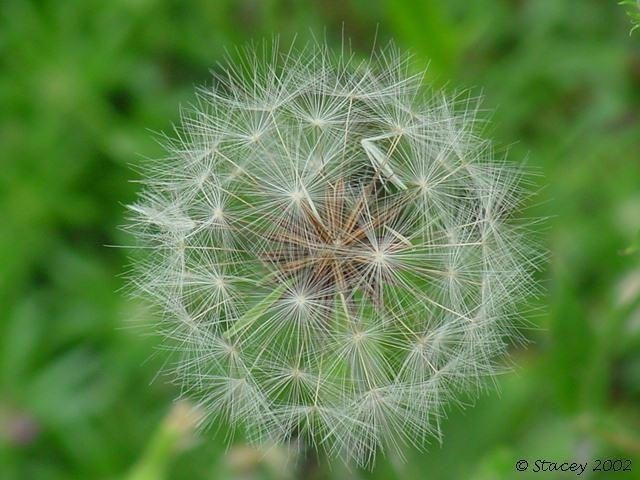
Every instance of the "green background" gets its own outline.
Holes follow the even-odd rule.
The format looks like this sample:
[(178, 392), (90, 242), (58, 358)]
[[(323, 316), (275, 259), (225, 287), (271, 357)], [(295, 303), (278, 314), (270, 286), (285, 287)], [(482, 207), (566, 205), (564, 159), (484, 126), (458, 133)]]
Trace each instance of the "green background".
[(224, 430), (191, 433), (189, 423), (172, 404), (179, 391), (158, 373), (168, 356), (148, 327), (154, 323), (150, 312), (122, 292), (129, 250), (107, 246), (132, 243), (119, 228), (138, 188), (135, 164), (163, 153), (150, 131), (169, 131), (178, 118), (178, 107), (194, 100), (194, 86), (211, 82), (211, 72), (227, 48), (279, 34), (286, 45), (296, 34), (302, 42), (314, 32), (339, 48), (343, 29), (356, 51), (369, 52), (376, 32), (380, 43), (392, 38), (404, 49), (413, 51), (416, 69), (430, 63), (428, 81), (449, 91), (469, 88), (484, 95), (482, 118), (491, 121), (487, 131), (516, 163), (525, 160), (537, 174), (531, 214), (550, 218), (536, 228), (549, 257), (539, 277), (545, 288), (525, 333), (532, 343), (514, 347), (510, 359), (516, 366), (467, 409), (452, 408), (443, 424), (444, 444), (432, 443), (425, 452), (406, 451), (407, 461), (381, 457), (374, 472), (332, 470), (334, 478), (403, 478), (454, 479), (569, 478), (556, 474), (519, 474), (513, 468), (517, 459), (588, 460), (622, 458), (635, 460), (632, 473), (584, 474), (581, 478), (640, 478), (640, 117), (640, 31), (630, 36), (631, 22), (618, 2), (602, 0), (424, 0), (226, 1), (92, 0), (37, 2), (4, 0), (0, 5), (0, 479), (151, 479), (285, 478), (278, 451), (254, 452), (235, 440), (227, 450)]

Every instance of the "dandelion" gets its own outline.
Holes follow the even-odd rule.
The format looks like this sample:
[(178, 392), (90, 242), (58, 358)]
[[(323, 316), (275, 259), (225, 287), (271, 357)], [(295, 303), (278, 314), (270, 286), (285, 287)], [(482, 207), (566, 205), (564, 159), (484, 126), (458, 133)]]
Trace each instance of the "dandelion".
[(495, 157), (490, 143), (477, 135), (474, 100), (423, 94), (423, 75), (410, 73), (407, 58), (388, 46), (362, 62), (349, 52), (334, 56), (326, 47), (316, 45), (296, 51), (249, 48), (217, 73), (213, 86), (199, 90), (197, 104), (184, 115), (176, 139), (166, 141), (169, 156), (148, 166), (139, 202), (131, 206), (131, 226), (147, 253), (138, 261), (132, 278), (138, 290), (162, 307), (164, 332), (181, 354), (174, 370), (186, 396), (196, 400), (209, 417), (241, 428), (251, 440), (303, 444), (358, 465), (371, 466), (379, 452), (402, 452), (407, 445), (423, 446), (431, 437), (440, 438), (439, 422), (444, 408), (463, 389), (477, 389), (499, 369), (498, 361), (517, 318), (516, 305), (533, 287), (529, 275), (536, 256), (526, 241), (526, 224), (510, 219), (523, 198), (521, 169)]
[(628, 6), (627, 14), (631, 20), (633, 26), (630, 31), (630, 35), (631, 34), (640, 27), (640, 0), (620, 0), (618, 5)]

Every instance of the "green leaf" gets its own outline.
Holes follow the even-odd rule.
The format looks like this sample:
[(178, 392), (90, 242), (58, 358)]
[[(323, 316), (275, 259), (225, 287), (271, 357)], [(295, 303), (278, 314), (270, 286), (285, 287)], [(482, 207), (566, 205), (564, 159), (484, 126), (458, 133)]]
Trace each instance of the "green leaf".
[(240, 333), (248, 328), (258, 319), (265, 314), (268, 309), (280, 298), (285, 291), (288, 285), (285, 282), (276, 288), (250, 309), (231, 326), (223, 335), (228, 338)]

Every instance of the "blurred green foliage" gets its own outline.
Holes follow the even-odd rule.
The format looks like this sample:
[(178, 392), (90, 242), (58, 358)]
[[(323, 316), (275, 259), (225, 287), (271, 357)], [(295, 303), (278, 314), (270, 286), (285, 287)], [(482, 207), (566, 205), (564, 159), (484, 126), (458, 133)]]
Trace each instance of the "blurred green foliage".
[[(343, 30), (356, 51), (369, 52), (375, 36), (380, 43), (392, 38), (415, 54), (416, 69), (430, 64), (427, 80), (450, 91), (466, 87), (485, 96), (483, 118), (491, 121), (488, 131), (516, 162), (526, 158), (535, 175), (531, 215), (549, 217), (536, 232), (549, 252), (549, 261), (540, 277), (547, 291), (537, 299), (526, 334), (533, 343), (513, 349), (514, 372), (500, 377), (471, 409), (452, 408), (443, 424), (445, 443), (431, 445), (426, 453), (408, 451), (406, 464), (396, 458), (381, 458), (374, 472), (331, 471), (334, 478), (394, 478), (475, 479), (528, 478), (513, 469), (517, 459), (579, 460), (614, 457), (636, 459), (632, 474), (602, 474), (602, 478), (640, 478), (640, 258), (637, 233), (640, 228), (640, 40), (629, 35), (630, 21), (616, 1), (592, 0), (356, 0), (305, 2), (281, 0), (200, 1), (116, 0), (2, 1), (0, 13), (0, 479), (217, 478), (284, 478), (279, 457), (236, 446), (226, 453), (224, 431), (203, 433), (186, 451), (166, 443), (163, 426), (178, 390), (156, 374), (169, 357), (144, 327), (154, 322), (150, 312), (121, 293), (129, 251), (107, 246), (131, 243), (117, 227), (123, 223), (124, 205), (135, 199), (136, 162), (163, 153), (148, 130), (167, 131), (178, 118), (178, 105), (194, 100), (193, 87), (207, 82), (226, 48), (279, 33), (283, 43), (317, 34), (339, 49)], [(148, 466), (154, 454), (163, 456), (162, 466)], [(163, 461), (182, 450), (174, 462)]]

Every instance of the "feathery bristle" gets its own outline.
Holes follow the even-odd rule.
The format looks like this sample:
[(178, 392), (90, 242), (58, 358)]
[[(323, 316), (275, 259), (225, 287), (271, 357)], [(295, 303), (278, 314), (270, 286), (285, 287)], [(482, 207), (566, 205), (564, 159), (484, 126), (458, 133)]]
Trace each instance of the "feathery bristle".
[(476, 135), (474, 101), (451, 101), (439, 94), (422, 99), (423, 74), (410, 75), (407, 59), (389, 46), (362, 63), (349, 54), (334, 55), (319, 45), (283, 53), (275, 47), (265, 60), (258, 49), (248, 49), (225, 67), (212, 88), (201, 89), (194, 111), (184, 115), (179, 139), (167, 143), (168, 157), (150, 164), (139, 203), (131, 206), (131, 227), (149, 254), (139, 261), (132, 279), (140, 292), (163, 307), (165, 331), (182, 353), (175, 371), (188, 396), (196, 396), (210, 416), (244, 427), (250, 439), (284, 441), (298, 437), (322, 451), (370, 467), (379, 451), (423, 444), (430, 437), (439, 437), (439, 416), (460, 389), (481, 385), (484, 377), (497, 372), (496, 359), (505, 349), (505, 334), (513, 332), (514, 306), (532, 287), (529, 274), (538, 254), (525, 243), (524, 226), (510, 219), (522, 196), (519, 170), (495, 158), (490, 144)]

